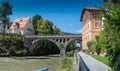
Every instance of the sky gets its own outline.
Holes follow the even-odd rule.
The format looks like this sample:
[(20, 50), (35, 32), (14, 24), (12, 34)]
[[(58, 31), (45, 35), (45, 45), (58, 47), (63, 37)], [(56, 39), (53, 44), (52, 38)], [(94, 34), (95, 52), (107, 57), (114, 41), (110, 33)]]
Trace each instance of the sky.
[[(81, 34), (82, 24), (80, 21), (80, 19), (83, 8), (88, 7), (92, 8), (93, 7), (96, 5), (98, 7), (100, 7), (102, 3), (102, 0), (8, 0), (12, 6), (12, 11), (13, 13), (10, 17), (10, 21), (14, 22), (16, 18), (20, 18), (24, 17), (29, 16), (32, 18), (33, 16), (37, 14), (41, 15), (44, 19), (47, 19), (53, 22), (57, 27), (61, 29), (61, 31), (71, 33), (77, 34)], [(1, 5), (4, 0), (0, 0), (0, 7)]]

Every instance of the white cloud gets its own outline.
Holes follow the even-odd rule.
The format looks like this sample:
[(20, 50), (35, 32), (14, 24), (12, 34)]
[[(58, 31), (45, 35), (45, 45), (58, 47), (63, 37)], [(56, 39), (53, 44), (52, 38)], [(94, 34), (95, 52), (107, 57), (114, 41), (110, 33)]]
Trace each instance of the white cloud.
[(82, 33), (82, 29), (80, 29), (75, 32), (77, 33)]

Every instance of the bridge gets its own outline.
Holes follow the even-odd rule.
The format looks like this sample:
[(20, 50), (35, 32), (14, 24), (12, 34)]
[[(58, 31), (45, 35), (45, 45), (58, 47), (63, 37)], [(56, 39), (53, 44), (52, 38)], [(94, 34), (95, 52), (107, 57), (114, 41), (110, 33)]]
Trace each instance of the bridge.
[(25, 47), (29, 47), (33, 45), (35, 43), (40, 41), (41, 40), (48, 40), (56, 44), (60, 51), (60, 56), (65, 56), (65, 53), (67, 46), (71, 41), (78, 40), (82, 41), (82, 35), (80, 34), (73, 34), (71, 35), (72, 34), (68, 35), (63, 34), (65, 35), (25, 35), (24, 38), (24, 45)]

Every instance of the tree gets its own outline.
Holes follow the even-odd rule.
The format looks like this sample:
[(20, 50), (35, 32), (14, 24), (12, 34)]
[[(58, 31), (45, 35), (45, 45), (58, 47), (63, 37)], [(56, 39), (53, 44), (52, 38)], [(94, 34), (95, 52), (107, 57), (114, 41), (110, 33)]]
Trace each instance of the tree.
[(54, 26), (53, 30), (54, 28), (54, 34), (63, 34), (60, 29), (55, 26)]
[(120, 26), (120, 20), (119, 22), (120, 18), (120, 1), (118, 0), (105, 0), (103, 8), (101, 9), (102, 11), (102, 16), (105, 18), (104, 23), (104, 30), (101, 32), (100, 37), (101, 37), (100, 42), (101, 42), (103, 47), (107, 50), (107, 56), (111, 63), (109, 64), (112, 66), (112, 70), (115, 71), (119, 71), (120, 69), (120, 62), (117, 61), (120, 61), (120, 60), (118, 60), (120, 56), (120, 28), (119, 24)]
[(9, 3), (9, 2), (5, 0), (2, 4), (1, 11), (1, 17), (0, 17), (2, 21), (2, 22), (4, 25), (5, 30), (6, 32), (8, 27), (7, 26), (9, 23), (9, 15), (12, 15), (12, 7)]
[(39, 20), (38, 23), (37, 28), (38, 34), (53, 34), (53, 23), (51, 21), (47, 20)]
[(96, 42), (94, 41), (88, 41), (87, 44), (88, 47), (90, 52), (94, 53), (96, 48)]
[(41, 16), (37, 14), (36, 15), (32, 17), (32, 22), (34, 29), (35, 34), (38, 34), (37, 27), (38, 21), (43, 19), (42, 16)]
[(96, 49), (95, 49), (97, 54), (99, 55), (101, 51), (101, 45), (100, 40), (100, 36), (96, 36)]

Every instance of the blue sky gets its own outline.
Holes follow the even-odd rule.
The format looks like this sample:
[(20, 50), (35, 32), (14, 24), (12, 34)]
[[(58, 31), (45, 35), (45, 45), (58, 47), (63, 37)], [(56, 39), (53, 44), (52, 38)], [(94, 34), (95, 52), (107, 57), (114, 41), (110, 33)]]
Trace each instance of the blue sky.
[[(83, 8), (86, 7), (94, 7), (95, 4), (98, 7), (102, 6), (100, 5), (102, 0), (8, 0), (12, 6), (13, 8), (13, 13), (10, 17), (10, 19), (13, 23), (15, 19), (18, 18), (29, 16), (31, 17), (35, 15), (35, 14), (39, 14), (40, 15), (45, 19), (47, 19), (53, 22), (55, 26), (56, 25), (59, 28), (64, 32), (74, 33), (78, 34), (80, 33), (82, 24), (81, 25), (80, 19), (81, 13)], [(0, 5), (3, 1), (5, 0), (0, 0)]]

